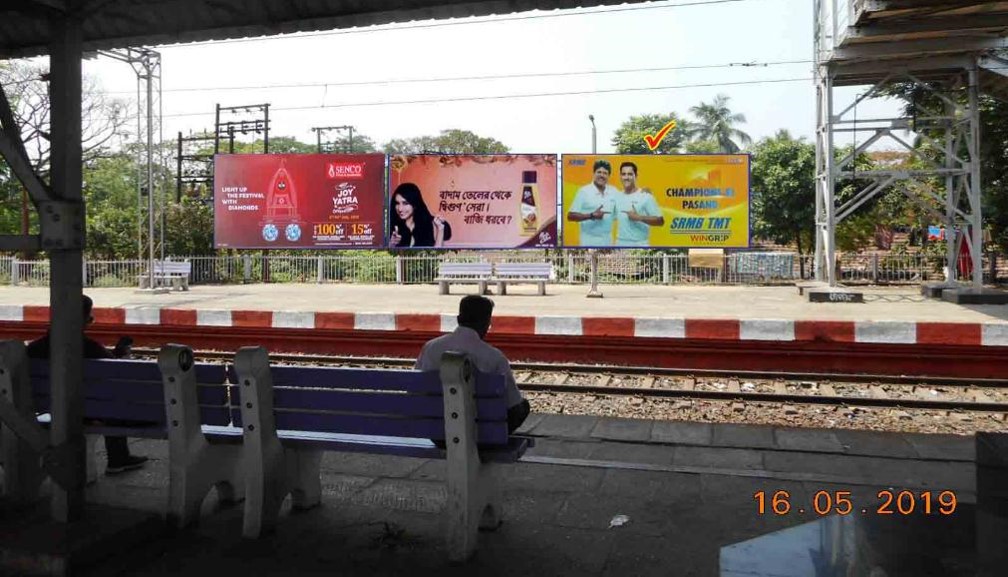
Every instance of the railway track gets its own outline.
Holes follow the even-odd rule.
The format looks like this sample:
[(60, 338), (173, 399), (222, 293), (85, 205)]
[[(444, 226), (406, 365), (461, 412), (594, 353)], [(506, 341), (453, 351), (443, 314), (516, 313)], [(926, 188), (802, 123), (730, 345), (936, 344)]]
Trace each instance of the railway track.
[[(966, 379), (905, 376), (706, 370), (598, 365), (513, 362), (512, 367), (521, 390), (532, 393), (632, 397), (652, 399), (691, 399), (729, 402), (840, 406), (853, 407), (998, 413), (1008, 414), (1008, 381), (996, 379)], [(412, 367), (414, 360), (405, 358), (313, 355), (271, 354), (272, 361), (282, 363), (374, 368)], [(225, 362), (233, 359), (233, 353), (210, 351), (196, 352), (198, 358)], [(155, 355), (154, 349), (136, 349), (136, 354)]]

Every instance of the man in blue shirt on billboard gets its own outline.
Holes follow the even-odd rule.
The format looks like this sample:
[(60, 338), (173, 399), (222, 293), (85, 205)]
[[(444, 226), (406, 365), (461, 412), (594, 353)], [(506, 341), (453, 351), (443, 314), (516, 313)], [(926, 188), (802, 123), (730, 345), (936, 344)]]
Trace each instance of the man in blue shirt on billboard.
[(624, 189), (623, 193), (618, 195), (616, 201), (617, 234), (616, 245), (623, 247), (646, 247), (650, 245), (649, 241), (650, 227), (664, 225), (664, 216), (654, 196), (646, 189), (637, 188), (637, 166), (631, 162), (623, 162), (620, 167), (620, 176)]
[(579, 246), (588, 247), (612, 247), (612, 232), (614, 205), (618, 191), (608, 183), (611, 172), (611, 164), (605, 160), (597, 160), (593, 166), (593, 182), (580, 188), (577, 192), (567, 215), (568, 220), (580, 223), (579, 229), (580, 235)]

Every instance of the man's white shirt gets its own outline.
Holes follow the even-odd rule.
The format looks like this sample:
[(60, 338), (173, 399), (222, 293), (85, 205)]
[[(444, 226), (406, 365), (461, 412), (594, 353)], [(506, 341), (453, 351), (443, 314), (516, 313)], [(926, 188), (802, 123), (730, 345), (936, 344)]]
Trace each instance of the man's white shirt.
[(425, 371), (440, 369), (442, 355), (449, 351), (465, 353), (479, 371), (492, 374), (502, 374), (505, 378), (505, 388), (508, 406), (512, 407), (520, 403), (525, 398), (517, 387), (509, 361), (503, 353), (480, 338), (477, 332), (467, 327), (459, 326), (452, 332), (428, 341), (423, 347), (415, 365), (415, 369)]
[(606, 185), (604, 191), (600, 191), (593, 182), (578, 189), (569, 211), (585, 214), (593, 213), (601, 207), (604, 213), (601, 219), (593, 220), (587, 220), (579, 222), (580, 240), (580, 246), (612, 246), (613, 214), (615, 209), (616, 195), (621, 194), (617, 189), (610, 185)]
[(621, 192), (615, 202), (618, 226), (616, 244), (618, 246), (649, 246), (649, 238), (651, 226), (645, 222), (631, 221), (628, 215), (628, 211), (633, 210), (642, 216), (655, 217), (662, 216), (662, 212), (654, 196), (639, 189), (632, 193)]

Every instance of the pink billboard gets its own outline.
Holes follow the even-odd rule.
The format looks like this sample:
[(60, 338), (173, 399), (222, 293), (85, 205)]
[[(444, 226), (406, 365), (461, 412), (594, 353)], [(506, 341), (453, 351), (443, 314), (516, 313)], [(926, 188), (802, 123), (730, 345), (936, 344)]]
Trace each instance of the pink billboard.
[(392, 249), (433, 248), (453, 249), (466, 248), (549, 248), (557, 246), (556, 202), (557, 198), (556, 155), (402, 155), (390, 157), (389, 180), (389, 210), (386, 230), (388, 247)]

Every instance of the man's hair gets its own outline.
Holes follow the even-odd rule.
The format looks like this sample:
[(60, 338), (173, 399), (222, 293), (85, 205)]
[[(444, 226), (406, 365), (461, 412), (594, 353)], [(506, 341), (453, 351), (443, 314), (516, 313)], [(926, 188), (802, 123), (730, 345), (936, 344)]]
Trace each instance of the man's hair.
[(605, 168), (610, 175), (612, 172), (611, 164), (605, 160), (596, 160), (593, 165), (593, 172), (597, 171), (600, 168)]
[(632, 168), (635, 176), (638, 174), (638, 169), (635, 163), (628, 161), (624, 161), (620, 166), (620, 172), (622, 172), (623, 168), (628, 166)]
[(82, 316), (86, 324), (92, 313), (93, 301), (90, 297), (86, 295), (82, 295)]
[(467, 295), (461, 299), (459, 307), (458, 321), (460, 325), (473, 328), (485, 327), (489, 325), (494, 305), (493, 301), (481, 295)]

